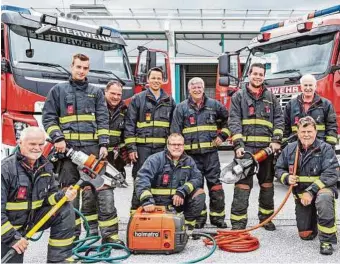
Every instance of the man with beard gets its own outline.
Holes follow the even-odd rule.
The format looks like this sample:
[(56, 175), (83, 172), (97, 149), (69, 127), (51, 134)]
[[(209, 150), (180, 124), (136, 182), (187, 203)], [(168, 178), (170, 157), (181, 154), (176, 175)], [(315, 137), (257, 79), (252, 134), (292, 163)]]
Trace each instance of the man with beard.
[[(53, 174), (53, 165), (48, 160), (41, 156), (45, 145), (45, 132), (41, 129), (37, 127), (28, 127), (21, 132), (19, 143), (19, 150), (2, 161), (1, 172), (1, 255), (3, 258), (12, 247), (18, 253), (8, 262), (13, 263), (23, 263), (23, 257), (29, 243), (24, 237), (25, 235), (54, 205), (66, 195), (68, 201), (72, 201), (77, 195), (77, 191), (70, 186), (66, 191), (58, 190)], [(41, 228), (41, 230), (51, 228), (48, 244), (47, 263), (72, 262), (72, 245), (74, 238), (74, 225), (75, 221), (72, 204), (66, 202)]]
[[(251, 65), (248, 76), (249, 80), (249, 84), (244, 88), (239, 90), (232, 96), (229, 119), (229, 128), (232, 134), (232, 138), (236, 157), (241, 158), (246, 150), (253, 154), (261, 149), (270, 146), (274, 152), (279, 151), (283, 133), (284, 124), (283, 116), (280, 105), (274, 94), (263, 86), (265, 75), (265, 68), (263, 64), (259, 63), (255, 63)], [(259, 164), (259, 169), (257, 176), (260, 185), (259, 204), (258, 216), (261, 223), (274, 213), (274, 202), (273, 198), (274, 194), (273, 180), (274, 176), (273, 165), (273, 157), (272, 155)], [(250, 192), (253, 186), (253, 175), (249, 175), (235, 183), (234, 194), (231, 210), (231, 219), (232, 229), (237, 230), (241, 230), (246, 228), (248, 218), (247, 213)], [(276, 229), (274, 223), (270, 222), (264, 225), (265, 230), (272, 231)]]
[[(284, 185), (294, 185), (293, 190), (295, 205), (296, 219), (299, 235), (302, 240), (313, 240), (319, 232), (320, 248), (320, 253), (324, 255), (329, 255), (333, 254), (333, 250), (332, 244), (337, 244), (337, 231), (335, 211), (335, 199), (338, 195), (336, 184), (338, 176), (338, 162), (335, 152), (329, 144), (317, 139), (317, 124), (312, 117), (308, 116), (300, 119), (297, 123), (298, 131), (298, 141), (290, 144), (283, 150), (276, 164), (276, 176)], [(296, 175), (293, 175), (295, 158), (296, 155), (299, 155), (297, 166)]]
[(310, 74), (303, 75), (300, 80), (302, 93), (295, 98), (289, 101), (285, 108), (284, 114), (285, 120), (284, 138), (287, 138), (297, 131), (297, 124), (300, 118), (307, 116), (311, 116), (316, 122), (317, 134), (317, 138), (325, 141), (333, 146), (337, 143), (337, 130), (338, 128), (336, 120), (336, 115), (332, 103), (327, 99), (320, 96), (316, 93), (317, 82), (314, 76)]

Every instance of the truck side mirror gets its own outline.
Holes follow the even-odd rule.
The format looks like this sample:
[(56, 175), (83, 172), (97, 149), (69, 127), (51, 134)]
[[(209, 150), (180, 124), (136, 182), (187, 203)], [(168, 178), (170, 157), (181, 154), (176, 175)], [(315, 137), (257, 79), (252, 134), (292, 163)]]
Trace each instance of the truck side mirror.
[(224, 77), (219, 77), (219, 84), (220, 86), (224, 86), (228, 87), (230, 84), (230, 78), (226, 76), (222, 76)]
[(230, 58), (229, 54), (224, 54), (220, 56), (218, 60), (219, 60), (219, 75), (222, 76), (228, 76), (230, 73)]
[(156, 59), (157, 56), (156, 55), (157, 53), (153, 51), (148, 50), (147, 53), (147, 58), (148, 70), (150, 70), (152, 68), (156, 67), (157, 64)]

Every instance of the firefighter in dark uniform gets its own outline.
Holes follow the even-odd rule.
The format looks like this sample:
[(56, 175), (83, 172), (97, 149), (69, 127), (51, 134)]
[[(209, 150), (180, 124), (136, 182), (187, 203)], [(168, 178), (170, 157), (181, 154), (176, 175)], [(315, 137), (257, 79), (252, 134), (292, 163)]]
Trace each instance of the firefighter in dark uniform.
[[(215, 100), (207, 97), (204, 93), (204, 82), (201, 78), (195, 77), (189, 81), (188, 86), (190, 95), (188, 99), (180, 103), (176, 108), (174, 112), (171, 128), (171, 133), (179, 133), (183, 134), (185, 141), (185, 150), (195, 161), (198, 168), (206, 179), (210, 198), (210, 223), (220, 228), (228, 227), (224, 221), (225, 217), (225, 195), (223, 190), (221, 181), (219, 180), (220, 174), (220, 166), (217, 148), (220, 144), (228, 138), (230, 132), (227, 128), (227, 123), (228, 113), (226, 109), (222, 104)], [(196, 222), (196, 228), (203, 228), (207, 219), (207, 211), (205, 206)], [(204, 178), (201, 184), (204, 187)], [(218, 128), (221, 128), (219, 133)]]
[(306, 74), (300, 80), (302, 94), (295, 98), (289, 101), (285, 108), (284, 114), (285, 118), (284, 138), (287, 138), (297, 131), (297, 124), (300, 118), (307, 116), (311, 116), (316, 121), (317, 133), (317, 138), (325, 141), (333, 146), (337, 143), (337, 130), (338, 128), (336, 120), (336, 115), (332, 103), (328, 100), (318, 95), (315, 91), (317, 87), (317, 83), (315, 77), (310, 74)]
[[(270, 146), (275, 153), (280, 150), (283, 133), (284, 123), (281, 107), (274, 94), (263, 86), (265, 75), (265, 69), (263, 64), (259, 63), (252, 64), (248, 75), (249, 83), (246, 87), (238, 91), (232, 96), (229, 119), (229, 128), (232, 134), (234, 149), (238, 158), (243, 157), (245, 150), (255, 154), (258, 150)], [(258, 216), (261, 223), (274, 213), (274, 202), (273, 198), (274, 194), (273, 180), (274, 176), (273, 165), (273, 157), (272, 155), (262, 162), (261, 161), (257, 177), (260, 185), (259, 204)], [(249, 177), (239, 180), (235, 185), (230, 220), (231, 218), (232, 229), (240, 230), (246, 228), (248, 218), (247, 213), (250, 192), (253, 186), (253, 178), (250, 174)], [(267, 230), (272, 231), (276, 229), (274, 223), (270, 222), (263, 226)]]
[[(129, 153), (129, 159), (134, 163), (132, 173), (133, 179), (135, 179), (138, 171), (149, 156), (160, 151), (164, 150), (166, 143), (166, 139), (170, 132), (170, 125), (172, 118), (173, 111), (175, 107), (175, 102), (161, 87), (163, 83), (164, 74), (162, 70), (158, 68), (153, 68), (149, 70), (147, 78), (149, 86), (147, 90), (135, 95), (129, 105), (125, 120), (125, 129), (124, 131), (125, 143)], [(130, 214), (134, 213), (139, 206), (139, 201), (134, 190), (131, 203), (131, 207)]]
[[(77, 195), (77, 191), (70, 186), (66, 192), (59, 191), (53, 175), (53, 165), (41, 155), (45, 144), (45, 132), (41, 129), (37, 127), (28, 127), (20, 134), (19, 150), (2, 161), (1, 172), (1, 258), (11, 249), (9, 248), (14, 248), (18, 254), (13, 257), (9, 262), (12, 263), (23, 263), (23, 256), (28, 246), (28, 242), (24, 237), (27, 232), (66, 194), (68, 201), (72, 201)], [(70, 203), (66, 203), (42, 226), (41, 230), (51, 228), (48, 246), (47, 261), (56, 263), (72, 261), (72, 245), (74, 238), (74, 220), (73, 208)]]
[(185, 219), (185, 223), (189, 230), (194, 230), (196, 219), (204, 207), (205, 201), (205, 195), (204, 190), (200, 187), (203, 179), (200, 171), (198, 170), (194, 160), (189, 156), (184, 153), (184, 139), (182, 135), (174, 133), (169, 136), (167, 143), (167, 149), (152, 155), (147, 159), (137, 174), (135, 185), (137, 196), (140, 200), (141, 205), (146, 212), (151, 212), (155, 210), (155, 205), (160, 205), (173, 207), (178, 212), (184, 212)]
[[(320, 247), (320, 253), (326, 255), (332, 255), (333, 250), (332, 244), (337, 244), (337, 230), (335, 210), (335, 199), (337, 199), (338, 194), (336, 185), (338, 177), (338, 161), (335, 152), (329, 144), (321, 140), (317, 139), (317, 124), (312, 117), (307, 116), (300, 119), (297, 124), (298, 128), (298, 141), (290, 144), (283, 150), (276, 164), (276, 176), (283, 184), (290, 185), (294, 185), (293, 190), (295, 201), (296, 222), (300, 238), (304, 240), (313, 240), (319, 233)], [(299, 157), (296, 175), (293, 175), (294, 169), (294, 165), (297, 148)]]
[[(45, 129), (54, 143), (55, 148), (57, 152), (64, 153), (66, 148), (66, 144), (76, 150), (80, 150), (87, 154), (101, 155), (105, 158), (107, 155), (107, 149), (109, 142), (109, 115), (102, 90), (90, 84), (86, 77), (89, 71), (89, 57), (82, 54), (77, 54), (73, 56), (71, 68), (71, 77), (68, 82), (55, 85), (51, 90), (47, 96), (42, 113), (43, 117), (42, 121)], [(76, 166), (70, 159), (63, 159), (60, 167), (59, 176), (59, 182), (62, 189), (75, 183), (79, 180), (80, 176)], [(106, 203), (106, 199), (113, 199), (113, 197), (103, 198), (101, 202), (103, 209), (99, 208), (99, 219), (97, 214), (86, 216), (88, 220), (99, 220), (99, 226), (107, 226), (111, 224), (113, 215), (113, 207), (104, 206)], [(80, 235), (81, 222), (79, 216), (76, 216), (76, 236)], [(74, 201), (74, 207), (79, 208), (79, 198)], [(90, 231), (96, 234), (96, 229)], [(102, 234), (104, 238), (109, 234)], [(85, 209), (83, 204), (82, 209)]]

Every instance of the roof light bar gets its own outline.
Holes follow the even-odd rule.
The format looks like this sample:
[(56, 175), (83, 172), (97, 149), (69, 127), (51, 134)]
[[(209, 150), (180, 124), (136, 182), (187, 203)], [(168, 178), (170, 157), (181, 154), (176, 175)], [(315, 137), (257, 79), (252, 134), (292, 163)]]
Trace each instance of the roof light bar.
[(310, 31), (312, 29), (313, 25), (313, 21), (308, 21), (306, 22), (297, 24), (297, 31), (301, 33), (303, 32)]
[(257, 37), (258, 42), (265, 42), (270, 40), (271, 33), (266, 32), (266, 33), (259, 34)]

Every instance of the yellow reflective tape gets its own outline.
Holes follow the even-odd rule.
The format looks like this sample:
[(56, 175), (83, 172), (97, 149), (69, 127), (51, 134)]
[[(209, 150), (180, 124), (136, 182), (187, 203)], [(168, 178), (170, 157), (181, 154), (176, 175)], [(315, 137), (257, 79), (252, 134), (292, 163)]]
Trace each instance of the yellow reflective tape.
[(7, 202), (6, 205), (6, 210), (23, 210), (28, 209), (28, 202)]
[(39, 175), (41, 176), (39, 177), (47, 177), (52, 175), (49, 173), (43, 173)]
[(108, 152), (113, 151), (114, 147), (109, 147), (108, 150)]
[(231, 135), (231, 131), (227, 128), (223, 128), (222, 130), (221, 128), (221, 132), (223, 132), (227, 134), (229, 137)]
[(133, 216), (136, 212), (136, 210), (130, 210), (130, 216)]
[(138, 138), (136, 139), (136, 143), (148, 144), (149, 143), (162, 144), (164, 143), (165, 145), (166, 139), (164, 138), (155, 138), (149, 137), (151, 138)]
[(176, 189), (174, 188), (152, 188), (151, 191), (152, 194), (155, 195), (171, 195), (176, 193)]
[(337, 143), (337, 138), (333, 136), (326, 136), (326, 142), (327, 142), (335, 144)]
[(192, 221), (185, 220), (185, 224), (187, 225), (194, 226), (196, 224), (196, 220), (192, 220)]
[(188, 187), (189, 189), (189, 193), (191, 193), (194, 189), (194, 187), (192, 183), (188, 182), (187, 181), (184, 185)]
[(266, 120), (260, 119), (243, 119), (242, 121), (242, 125), (261, 125), (266, 126), (270, 128), (273, 128), (273, 124), (270, 122)]
[(14, 227), (13, 225), (14, 229), (18, 230), (19, 229), (24, 225), (14, 225)]
[(112, 226), (116, 224), (118, 224), (118, 217), (115, 217), (114, 219), (103, 221), (99, 221), (98, 219), (98, 223), (99, 227), (108, 227)]
[(59, 117), (59, 121), (61, 124), (65, 124), (71, 122), (88, 121), (96, 121), (96, 119), (95, 115), (83, 114), (85, 115), (73, 115), (61, 117)]
[[(325, 125), (319, 125), (321, 124), (317, 125), (316, 126), (317, 131), (324, 131), (325, 129)], [(297, 125), (293, 125), (295, 126), (291, 126), (291, 128), (293, 132), (297, 132), (298, 130), (298, 129)]]
[(109, 237), (114, 240), (118, 240), (119, 239), (119, 235), (117, 234), (116, 234), (109, 236)]
[(32, 202), (32, 209), (36, 209), (42, 206), (44, 200), (39, 200)]
[(124, 143), (120, 143), (119, 146), (119, 148), (121, 148), (125, 146), (125, 144)]
[(201, 148), (211, 148), (216, 146), (211, 143), (213, 142), (202, 142), (200, 143), (196, 143), (189, 145), (185, 145), (184, 148), (186, 150), (193, 150)]
[(231, 214), (230, 219), (233, 220), (238, 221), (243, 219), (247, 219), (247, 214), (241, 215), (237, 215)]
[(183, 166), (180, 168), (185, 169), (191, 169), (191, 166)]
[(244, 140), (247, 142), (271, 142), (271, 138), (270, 137), (260, 136), (248, 136), (244, 137)]
[(219, 213), (218, 212), (214, 212), (210, 211), (209, 214), (211, 216), (225, 216), (225, 212), (223, 211)]
[(79, 218), (75, 220), (75, 224), (76, 226), (81, 224), (81, 218)]
[(320, 190), (324, 188), (325, 188), (325, 184), (319, 179), (315, 181), (314, 180), (314, 184), (316, 184), (319, 188)]
[(259, 211), (263, 214), (264, 214), (268, 215), (273, 213), (275, 211), (273, 210), (269, 210), (259, 207)]
[(13, 228), (13, 225), (8, 221), (4, 223), (1, 227), (1, 236), (8, 232), (9, 230)]
[(293, 126), (291, 126), (292, 132), (297, 132), (298, 130), (297, 126), (295, 125)]
[(207, 210), (202, 210), (200, 214), (201, 215), (206, 215), (207, 214)]
[(285, 178), (290, 174), (288, 173), (283, 173), (280, 178), (281, 183), (284, 184), (285, 184)]
[(59, 126), (55, 125), (53, 125), (49, 127), (46, 132), (47, 132), (48, 136), (49, 135), (54, 131), (59, 130), (61, 130)]
[(332, 234), (337, 232), (337, 227), (335, 224), (334, 226), (329, 228), (330, 227), (321, 226), (320, 224), (316, 225), (318, 226), (318, 230), (324, 233), (328, 234)]
[(99, 136), (105, 135), (109, 135), (109, 130), (107, 129), (98, 129), (97, 134)]
[(273, 134), (276, 135), (278, 134), (282, 136), (283, 134), (283, 130), (281, 129), (274, 129)]
[(121, 136), (121, 131), (117, 130), (110, 130), (109, 133), (110, 136)]
[(154, 126), (157, 127), (170, 127), (170, 123), (167, 121), (152, 121), (150, 122), (137, 122), (137, 128), (154, 127)]
[(57, 247), (62, 247), (67, 246), (72, 244), (75, 238), (75, 236), (73, 236), (73, 237), (65, 239), (52, 239), (50, 238), (48, 243), (50, 246)]
[(55, 205), (57, 203), (55, 199), (55, 197), (56, 193), (53, 194), (48, 197), (48, 201), (50, 205)]
[(98, 138), (97, 134), (89, 133), (74, 133), (64, 132), (64, 135), (65, 139), (70, 140), (97, 140)]
[(145, 192), (144, 190), (140, 197), (141, 202), (144, 198), (148, 197), (152, 197), (152, 195), (150, 191), (149, 190), (145, 190)]
[(66, 258), (65, 261), (68, 263), (75, 262), (75, 259), (72, 257), (68, 257), (70, 258)]
[(184, 134), (197, 132), (206, 131), (215, 131), (217, 130), (217, 126), (215, 125), (206, 125), (204, 126), (199, 126), (184, 128), (182, 132)]
[(136, 143), (136, 137), (132, 137), (130, 138), (126, 138), (125, 140), (125, 144)]
[(319, 179), (321, 177), (319, 176), (298, 176), (298, 182), (303, 183), (312, 183)]
[(232, 136), (232, 140), (234, 141), (241, 138), (242, 139), (243, 139), (243, 135), (241, 134), (236, 134)]
[(86, 215), (85, 218), (87, 221), (93, 221), (98, 220), (98, 214), (94, 214), (92, 215)]

